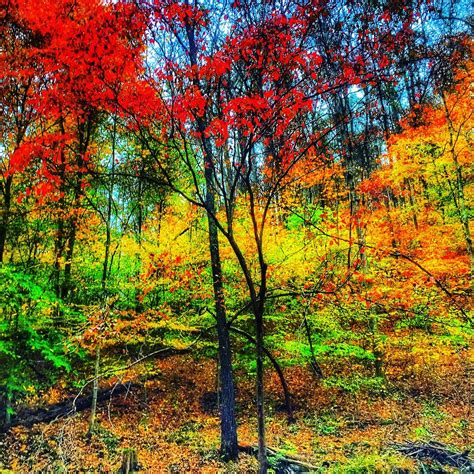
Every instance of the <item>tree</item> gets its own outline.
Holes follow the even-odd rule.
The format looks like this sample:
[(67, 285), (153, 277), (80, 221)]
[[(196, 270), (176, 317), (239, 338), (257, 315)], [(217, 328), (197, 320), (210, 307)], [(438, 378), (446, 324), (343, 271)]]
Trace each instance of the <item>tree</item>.
[(15, 187), (12, 165), (20, 148), (24, 145), (32, 147), (27, 141), (30, 134), (35, 134), (35, 126), (40, 116), (34, 105), (34, 97), (43, 88), (46, 81), (36, 51), (41, 44), (42, 37), (31, 29), (21, 14), (19, 6), (16, 2), (2, 1), (0, 5), (0, 113), (2, 118), (0, 128), (1, 145), (0, 149), (1, 157), (0, 167), (1, 177), (0, 186), (1, 200), (0, 235), (0, 262), (3, 262), (9, 229), (14, 213), (12, 209), (15, 205), (18, 191)]
[[(358, 4), (351, 17), (359, 32), (356, 42), (349, 40), (322, 52), (322, 46), (314, 40), (313, 32), (325, 17), (338, 16), (343, 10), (328, 5), (315, 7), (310, 1), (300, 6), (287, 1), (279, 14), (265, 3), (251, 6), (236, 1), (228, 11), (216, 4), (206, 9), (198, 3), (180, 2), (159, 2), (150, 8), (153, 67), (148, 68), (146, 95), (149, 104), (155, 104), (148, 115), (143, 109), (131, 110), (132, 128), (142, 140), (172, 188), (192, 202), (204, 209), (208, 217), (211, 263), (213, 268), (221, 363), (226, 360), (221, 376), (230, 371), (230, 355), (222, 295), (222, 274), (219, 252), (218, 230), (230, 246), (240, 266), (247, 287), (255, 323), (257, 378), (257, 401), (260, 471), (266, 473), (267, 463), (265, 451), (263, 389), (264, 312), (268, 288), (268, 265), (265, 254), (265, 230), (273, 204), (290, 179), (300, 179), (291, 173), (323, 140), (329, 139), (335, 128), (348, 121), (348, 110), (339, 114), (334, 124), (322, 127), (317, 107), (333, 98), (338, 90), (388, 80), (384, 74), (391, 61), (381, 50), (382, 39), (393, 46), (396, 33), (400, 42), (410, 35), (410, 9), (393, 7), (400, 19), (391, 33), (394, 24), (387, 22), (382, 33), (376, 25), (367, 22), (364, 2)], [(245, 253), (243, 242), (238, 241), (234, 232), (234, 212), (237, 204), (245, 208), (251, 223), (252, 253)], [(166, 172), (166, 160), (179, 159), (185, 166), (194, 189), (191, 193)], [(334, 61), (339, 64), (341, 75), (318, 74)], [(218, 29), (218, 18), (228, 24), (228, 34)], [(373, 19), (385, 14), (381, 6)], [(366, 54), (355, 57), (355, 51), (359, 48)], [(374, 41), (375, 49), (365, 49)], [(150, 102), (149, 95), (155, 95), (155, 102)], [(255, 259), (258, 271), (252, 270)], [(375, 76), (374, 68), (382, 71)], [(336, 20), (334, 29), (341, 25)]]
[[(84, 192), (89, 180), (88, 170), (94, 167), (94, 139), (100, 124), (108, 113), (113, 113), (115, 100), (122, 92), (123, 84), (126, 79), (136, 75), (133, 58), (142, 50), (140, 39), (144, 26), (133, 5), (121, 3), (106, 5), (100, 2), (77, 2), (71, 10), (68, 2), (41, 2), (36, 9), (32, 9), (28, 2), (14, 2), (18, 17), (33, 37), (41, 39), (34, 50), (34, 57), (45, 83), (44, 87), (36, 89), (26, 104), (43, 119), (36, 136), (16, 147), (10, 162), (6, 184), (11, 183), (13, 173), (32, 168), (37, 171), (36, 181), (30, 186), (37, 196), (57, 202), (58, 214), (56, 242), (54, 279), (58, 296), (66, 298), (72, 288), (71, 278), (73, 257)], [(19, 133), (23, 134), (23, 124)], [(63, 276), (61, 281), (61, 265)]]
[(415, 228), (418, 227), (420, 209), (434, 206), (441, 221), (447, 225), (455, 215), (461, 228), (466, 250), (470, 263), (470, 272), (473, 273), (474, 257), (471, 233), (469, 225), (470, 217), (471, 200), (467, 186), (470, 180), (469, 170), (471, 150), (469, 131), (472, 127), (472, 101), (469, 94), (468, 71), (473, 67), (468, 64), (457, 72), (455, 83), (448, 89), (440, 90), (438, 100), (432, 105), (426, 105), (420, 110), (415, 111), (418, 117), (416, 126), (410, 124), (410, 116), (403, 123), (403, 131), (391, 137), (387, 154), (389, 162), (379, 172), (382, 182), (391, 187), (393, 195), (402, 202), (408, 198)]

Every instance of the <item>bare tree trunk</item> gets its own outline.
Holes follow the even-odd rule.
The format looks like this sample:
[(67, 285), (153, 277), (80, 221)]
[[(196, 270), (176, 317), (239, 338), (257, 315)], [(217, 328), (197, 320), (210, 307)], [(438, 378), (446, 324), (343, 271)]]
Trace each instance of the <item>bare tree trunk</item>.
[(12, 396), (9, 390), (5, 390), (5, 427), (9, 427), (11, 423), (11, 419), (12, 401)]
[(123, 453), (122, 463), (121, 468), (119, 472), (121, 474), (130, 474), (138, 472), (139, 468), (138, 463), (136, 449), (126, 449)]
[(72, 265), (72, 261), (74, 252), (75, 240), (76, 242), (77, 224), (75, 218), (71, 221), (71, 226), (67, 242), (66, 256), (66, 260), (64, 268), (64, 277), (61, 294), (62, 298), (67, 298), (69, 293), (72, 288), (71, 283)]
[(88, 434), (90, 437), (93, 433), (95, 428), (95, 424), (97, 407), (97, 403), (99, 383), (100, 356), (100, 350), (99, 345), (96, 350), (96, 357), (95, 362), (94, 377), (92, 395), (92, 400), (89, 424)]
[(106, 284), (109, 266), (109, 260), (111, 241), (111, 236), (110, 221), (106, 223), (106, 232), (105, 251), (103, 265), (102, 275), (101, 282), (102, 290), (106, 290)]
[[(209, 235), (209, 247), (213, 282), (214, 298), (217, 324), (221, 395), (221, 453), (225, 460), (235, 460), (238, 456), (237, 426), (235, 416), (235, 398), (234, 381), (232, 369), (232, 361), (231, 346), (224, 299), (222, 272), (216, 217), (215, 186), (214, 180), (212, 148), (206, 134), (207, 125), (204, 117), (196, 117), (204, 161), (204, 173), (206, 189), (205, 204), (207, 216)], [(186, 30), (189, 47), (189, 56), (191, 65), (196, 67), (198, 48), (196, 41), (194, 27), (187, 23)], [(194, 79), (194, 85), (200, 89), (201, 85), (197, 74)]]
[(1, 210), (0, 229), (0, 263), (3, 262), (6, 243), (9, 222), (11, 209), (11, 196), (12, 180), (12, 176), (8, 176), (6, 179), (4, 184), (1, 189), (3, 196), (3, 206)]
[(101, 282), (102, 288), (105, 292), (109, 268), (111, 240), (111, 228), (112, 208), (113, 196), (115, 173), (115, 158), (116, 136), (116, 116), (114, 116), (114, 121), (112, 137), (111, 169), (110, 184), (109, 183), (107, 206), (107, 210), (105, 218), (106, 233), (105, 250), (103, 265), (102, 278)]
[(220, 395), (221, 421), (221, 451), (224, 458), (228, 460), (235, 460), (238, 456), (237, 428), (235, 417), (235, 398), (231, 356), (231, 348), (224, 301), (221, 263), (217, 228), (214, 220), (215, 210), (215, 202), (212, 187), (212, 173), (211, 168), (207, 167), (205, 172), (207, 189), (206, 206), (208, 214), (209, 246), (212, 270), (215, 306), (217, 322), (219, 361), (220, 365), (220, 383), (221, 391)]
[(57, 297), (61, 297), (61, 282), (60, 284), (61, 276), (61, 260), (63, 255), (64, 247), (64, 220), (60, 216), (57, 226), (57, 231), (55, 241), (55, 256), (53, 276), (55, 291)]
[(314, 349), (312, 341), (311, 332), (310, 326), (307, 317), (306, 308), (303, 315), (303, 320), (304, 324), (311, 355), (311, 363), (310, 363), (314, 373), (319, 379), (323, 379), (323, 373), (321, 368), (315, 357)]
[(257, 343), (256, 347), (257, 351), (257, 356), (256, 360), (257, 366), (256, 395), (257, 393), (257, 412), (258, 434), (258, 457), (259, 465), (258, 474), (266, 474), (268, 470), (268, 461), (266, 449), (265, 428), (264, 394), (264, 369), (263, 365), (264, 349), (264, 337), (263, 314), (258, 314), (256, 317), (256, 339)]
[(369, 330), (371, 331), (372, 337), (371, 346), (372, 344), (372, 352), (374, 356), (374, 373), (375, 377), (384, 378), (383, 361), (383, 352), (379, 346), (378, 326), (377, 315), (373, 314), (369, 320)]
[[(290, 423), (295, 421), (293, 413), (293, 409), (291, 401), (291, 397), (287, 383), (282, 370), (280, 366), (275, 358), (269, 350), (263, 347), (263, 351), (270, 361), (274, 367), (279, 377), (280, 381), (283, 391), (285, 399), (285, 404), (288, 417), (288, 422)], [(256, 345), (257, 343), (256, 339), (246, 332), (238, 328), (230, 327), (230, 330), (244, 336), (251, 342)]]
[(415, 229), (418, 230), (418, 222), (417, 215), (415, 207), (415, 194), (413, 185), (413, 181), (410, 177), (408, 180), (409, 196), (409, 201), (411, 208), (412, 214), (412, 218)]

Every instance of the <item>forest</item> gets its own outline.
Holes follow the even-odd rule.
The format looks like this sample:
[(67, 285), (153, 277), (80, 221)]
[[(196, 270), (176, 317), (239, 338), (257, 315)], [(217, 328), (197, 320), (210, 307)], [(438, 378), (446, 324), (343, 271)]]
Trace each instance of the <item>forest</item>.
[(474, 253), (472, 231), (474, 213), (472, 3), (463, 0), (0, 0), (0, 473), (8, 473), (392, 473), (473, 473), (473, 302)]

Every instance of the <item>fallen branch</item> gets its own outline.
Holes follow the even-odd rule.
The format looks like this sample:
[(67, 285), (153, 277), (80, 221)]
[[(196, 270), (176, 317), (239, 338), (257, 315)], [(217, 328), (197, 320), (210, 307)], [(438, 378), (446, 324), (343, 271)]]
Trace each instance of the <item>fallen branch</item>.
[(432, 441), (427, 443), (417, 443), (413, 442), (399, 443), (395, 443), (391, 445), (395, 450), (414, 459), (435, 462), (442, 465), (465, 469), (469, 472), (474, 469), (474, 462), (468, 457), (469, 451), (465, 451), (461, 453), (453, 451), (447, 446), (437, 442)]
[[(48, 423), (67, 416), (75, 412), (79, 412), (90, 408), (92, 404), (92, 395), (87, 396), (70, 398), (66, 400), (50, 406), (42, 408), (26, 410), (22, 410), (17, 416), (13, 417), (9, 425), (0, 427), (0, 431), (4, 432), (15, 426), (23, 426), (29, 428), (38, 423)], [(126, 383), (113, 386), (115, 387), (99, 390), (97, 397), (97, 401), (102, 402), (127, 392), (131, 389), (140, 386), (137, 384)]]
[[(152, 357), (159, 358), (163, 358), (175, 355), (185, 354), (191, 351), (191, 347), (200, 339), (201, 335), (184, 349), (164, 348), (154, 351), (139, 358), (133, 361), (128, 365), (108, 370), (89, 380), (83, 385), (75, 397), (69, 399), (48, 407), (30, 410), (23, 409), (18, 415), (12, 418), (11, 422), (7, 425), (0, 425), (0, 432), (7, 432), (11, 427), (18, 426), (32, 427), (34, 424), (53, 422), (61, 418), (67, 417), (83, 410), (90, 408), (92, 404), (92, 396), (84, 396), (83, 393), (86, 387), (95, 381), (104, 378), (109, 377), (119, 372), (122, 372)], [(126, 383), (115, 385), (111, 388), (99, 390), (97, 401), (100, 402), (110, 399), (114, 396), (128, 392), (131, 388), (140, 386), (137, 384)]]

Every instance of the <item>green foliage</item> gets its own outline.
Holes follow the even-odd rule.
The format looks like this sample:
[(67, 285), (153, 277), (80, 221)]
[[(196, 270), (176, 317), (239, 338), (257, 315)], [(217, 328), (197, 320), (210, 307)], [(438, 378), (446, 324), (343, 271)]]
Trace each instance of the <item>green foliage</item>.
[(339, 463), (331, 468), (329, 471), (330, 474), (366, 474), (392, 472), (406, 471), (402, 467), (405, 461), (401, 455), (395, 454), (368, 454), (361, 454), (356, 456), (346, 463)]
[(275, 472), (278, 466), (285, 457), (283, 453), (278, 452), (273, 455), (269, 455), (268, 458), (268, 463), (271, 471), (269, 472)]
[(424, 403), (422, 414), (426, 417), (431, 418), (437, 422), (441, 422), (446, 418), (446, 414), (440, 411), (437, 405), (432, 401), (428, 401)]
[(325, 212), (320, 208), (313, 205), (309, 205), (303, 210), (299, 211), (299, 213), (294, 213), (289, 215), (286, 220), (286, 225), (289, 230), (296, 230), (309, 223), (316, 225), (320, 223), (321, 219), (321, 215)]
[(358, 374), (353, 374), (352, 376), (348, 377), (333, 376), (326, 378), (323, 382), (326, 387), (333, 387), (341, 389), (346, 392), (351, 393), (356, 393), (362, 390), (372, 393), (379, 393), (384, 391), (386, 387), (385, 384), (385, 379), (381, 377), (365, 377)]
[(327, 413), (321, 413), (323, 414), (305, 419), (307, 425), (312, 427), (312, 428), (318, 435), (325, 436), (338, 436), (342, 427), (343, 422), (335, 418), (333, 414)]
[(11, 400), (15, 394), (26, 393), (53, 382), (59, 374), (70, 372), (72, 368), (67, 354), (72, 348), (71, 343), (66, 340), (65, 333), (58, 328), (70, 313), (55, 296), (52, 292), (36, 283), (33, 277), (10, 265), (2, 265), (0, 271), (0, 383), (4, 390), (5, 396)]
[(109, 453), (115, 453), (120, 444), (120, 438), (112, 432), (108, 430), (99, 424), (94, 428), (94, 434), (106, 447)]
[(188, 444), (194, 440), (200, 437), (199, 430), (203, 428), (203, 426), (201, 423), (194, 421), (190, 421), (185, 423), (178, 429), (167, 436), (167, 441), (176, 443), (177, 445), (184, 444)]

